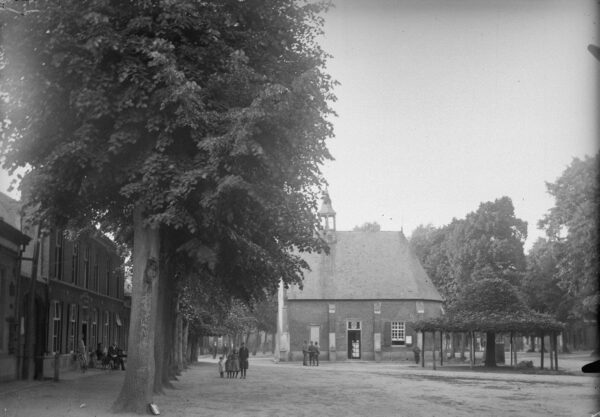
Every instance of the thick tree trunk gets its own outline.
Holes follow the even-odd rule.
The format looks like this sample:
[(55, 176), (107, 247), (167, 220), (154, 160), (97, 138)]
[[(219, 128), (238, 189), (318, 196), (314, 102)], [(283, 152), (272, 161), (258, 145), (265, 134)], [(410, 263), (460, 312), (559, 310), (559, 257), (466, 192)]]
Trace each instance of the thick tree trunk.
[(188, 355), (189, 348), (188, 344), (189, 328), (189, 322), (186, 320), (182, 319), (183, 324), (182, 341), (182, 364), (184, 368), (187, 368), (189, 364), (189, 353)]
[(164, 235), (162, 235), (161, 270), (158, 286), (157, 317), (156, 322), (155, 345), (155, 370), (154, 387), (153, 389), (155, 394), (160, 394), (164, 393), (163, 388), (163, 377), (165, 357), (165, 350), (168, 328), (167, 329), (169, 315), (167, 310), (171, 307), (168, 302), (168, 288), (172, 274), (172, 266), (168, 256), (166, 244), (168, 245)]
[(165, 340), (163, 356), (163, 362), (162, 379), (163, 387), (170, 388), (174, 388), (171, 381), (176, 379), (175, 373), (173, 369), (174, 335), (174, 321), (176, 304), (175, 287), (175, 280), (172, 279), (168, 281), (166, 288), (165, 301), (165, 315), (164, 326)]
[(133, 274), (132, 281), (132, 305), (129, 336), (129, 342), (128, 365), (122, 389), (113, 407), (113, 412), (121, 412), (128, 411), (142, 414), (147, 412), (148, 404), (152, 403), (155, 370), (154, 349), (154, 342), (156, 323), (156, 310), (159, 275), (159, 231), (155, 228), (150, 228), (143, 225), (142, 208), (137, 206), (134, 212)]
[(177, 301), (176, 315), (175, 328), (175, 359), (176, 375), (180, 376), (183, 369), (182, 358), (182, 334), (183, 330), (182, 321), (182, 317), (179, 306), (179, 301)]
[(486, 332), (486, 339), (485, 362), (485, 367), (497, 367), (496, 361), (495, 354), (495, 332)]
[[(33, 380), (35, 376), (35, 361), (36, 329), (37, 325), (36, 320), (35, 286), (37, 279), (37, 275), (39, 252), (39, 245), (40, 233), (38, 228), (38, 232), (34, 241), (34, 248), (30, 281), (27, 303), (26, 316), (27, 331), (25, 335), (25, 353), (26, 359), (24, 363), (25, 367), (24, 374), (27, 380)], [(77, 347), (77, 341), (75, 341), (76, 345)]]

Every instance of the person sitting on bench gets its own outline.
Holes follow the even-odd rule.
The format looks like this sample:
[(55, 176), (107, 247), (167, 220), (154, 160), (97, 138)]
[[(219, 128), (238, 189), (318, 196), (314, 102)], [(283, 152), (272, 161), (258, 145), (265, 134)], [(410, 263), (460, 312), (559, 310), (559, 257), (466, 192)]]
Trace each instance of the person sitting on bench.
[(116, 342), (113, 342), (113, 345), (109, 348), (108, 353), (108, 355), (110, 359), (113, 363), (113, 369), (117, 369), (121, 368), (121, 370), (125, 370), (125, 367), (123, 359), (124, 354), (123, 356), (122, 350), (118, 348)]

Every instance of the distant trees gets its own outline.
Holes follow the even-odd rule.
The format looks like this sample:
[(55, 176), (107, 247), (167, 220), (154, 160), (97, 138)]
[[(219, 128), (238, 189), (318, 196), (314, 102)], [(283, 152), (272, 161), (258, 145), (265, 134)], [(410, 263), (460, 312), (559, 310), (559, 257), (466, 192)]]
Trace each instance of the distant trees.
[(353, 231), (372, 232), (377, 232), (381, 230), (381, 226), (376, 222), (366, 222), (361, 225), (354, 226)]
[[(518, 285), (526, 267), (523, 245), (527, 235), (527, 224), (515, 216), (513, 204), (510, 198), (503, 197), (492, 202), (481, 203), (475, 212), (468, 213), (464, 219), (455, 219), (448, 225), (438, 228), (431, 226), (419, 226), (412, 234), (410, 244), (429, 276), (440, 292), (448, 309), (472, 309), (486, 317), (487, 312), (485, 303), (489, 295), (484, 287), (493, 282), (502, 282), (504, 286)], [(486, 358), (494, 358), (494, 343), (489, 343), (496, 338), (494, 332), (488, 332), (488, 342), (486, 346)], [(503, 300), (508, 303), (513, 302), (509, 297), (503, 297), (493, 301)]]
[(527, 235), (527, 223), (515, 217), (512, 201), (506, 196), (491, 202), (481, 203), (476, 211), (468, 214), (464, 219), (454, 219), (449, 225), (438, 228), (430, 226), (419, 226), (411, 236), (410, 244), (430, 277), (441, 292), (447, 305), (451, 306), (461, 298), (461, 293), (468, 284), (486, 278), (503, 279), (515, 286), (525, 270), (525, 256), (523, 250), (523, 245)]

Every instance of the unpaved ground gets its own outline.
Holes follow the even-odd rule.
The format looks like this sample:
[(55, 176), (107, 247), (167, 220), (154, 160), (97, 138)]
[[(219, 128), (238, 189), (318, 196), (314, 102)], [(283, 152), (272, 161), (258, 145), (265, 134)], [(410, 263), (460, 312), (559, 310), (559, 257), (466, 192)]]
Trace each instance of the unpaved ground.
[[(358, 363), (323, 363), (318, 367), (305, 367), (297, 363), (274, 364), (269, 358), (251, 358), (248, 379), (222, 379), (217, 376), (216, 361), (207, 357), (197, 365), (189, 368), (175, 384), (176, 388), (154, 399), (164, 416), (433, 416), (589, 416), (600, 410), (597, 400), (600, 393), (600, 382), (596, 376), (582, 375), (536, 375), (495, 372), (474, 372), (446, 367), (440, 370), (423, 369), (412, 364)], [(57, 383), (48, 382), (32, 384), (16, 383), (0, 386), (0, 417), (27, 416), (108, 416), (110, 407), (121, 386), (124, 373), (119, 371), (92, 371), (87, 376), (72, 375)]]

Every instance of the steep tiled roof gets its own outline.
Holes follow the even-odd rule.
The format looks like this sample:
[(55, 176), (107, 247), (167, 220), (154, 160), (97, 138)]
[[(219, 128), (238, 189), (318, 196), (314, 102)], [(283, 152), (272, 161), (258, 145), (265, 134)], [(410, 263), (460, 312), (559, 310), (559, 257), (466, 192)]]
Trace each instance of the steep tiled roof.
[(300, 299), (415, 299), (441, 301), (441, 297), (411, 249), (407, 240), (402, 232), (336, 232), (337, 243), (330, 244), (331, 250), (330, 254), (301, 254), (311, 267), (311, 271), (305, 271), (304, 287), (302, 291), (295, 287), (289, 289), (287, 293), (289, 300)]

